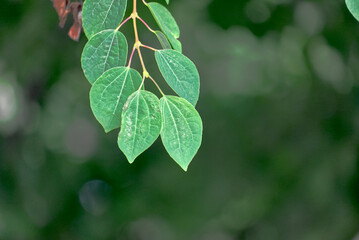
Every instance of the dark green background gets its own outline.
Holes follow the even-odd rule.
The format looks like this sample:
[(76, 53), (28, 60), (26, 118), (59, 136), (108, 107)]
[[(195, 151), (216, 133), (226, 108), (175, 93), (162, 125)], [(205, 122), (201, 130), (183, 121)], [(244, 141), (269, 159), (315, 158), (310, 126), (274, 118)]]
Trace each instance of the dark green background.
[[(197, 64), (201, 77), (201, 93), (198, 109), (204, 121), (203, 144), (186, 173), (168, 156), (159, 140), (130, 166), (116, 145), (117, 131), (105, 134), (91, 112), (88, 96), (90, 85), (84, 77), (80, 65), (80, 56), (87, 39), (82, 35), (79, 43), (71, 41), (66, 35), (72, 21), (70, 16), (65, 29), (58, 28), (58, 17), (49, 0), (0, 0), (0, 240), (96, 240), (100, 239), (159, 240), (354, 240), (359, 228), (359, 35), (359, 25), (347, 10), (343, 0), (294, 1), (290, 0), (172, 0), (169, 7), (180, 27), (184, 53)], [(153, 54), (145, 49), (146, 64), (165, 91), (170, 94), (156, 67)], [(141, 28), (141, 42), (158, 47), (158, 42), (146, 29)], [(148, 11), (139, 2), (140, 14), (155, 28)], [(133, 43), (131, 24), (127, 24), (123, 29), (128, 37), (129, 43)], [(145, 86), (156, 91), (149, 81)]]

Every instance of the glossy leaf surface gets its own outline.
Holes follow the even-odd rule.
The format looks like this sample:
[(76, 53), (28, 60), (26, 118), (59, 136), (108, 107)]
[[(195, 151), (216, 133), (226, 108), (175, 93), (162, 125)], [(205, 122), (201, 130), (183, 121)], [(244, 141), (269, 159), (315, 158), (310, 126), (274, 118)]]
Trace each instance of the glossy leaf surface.
[(122, 118), (121, 130), (119, 134), (118, 141), (119, 148), (123, 151), (130, 163), (131, 163), (143, 152), (152, 145), (159, 136), (161, 129), (161, 115), (159, 107), (159, 100), (156, 95), (147, 91), (139, 90), (132, 94), (127, 101), (123, 109)]
[(106, 71), (93, 85), (90, 92), (90, 102), (92, 110), (96, 118), (101, 123), (106, 133), (121, 126), (121, 115), (123, 106), (130, 95), (138, 89), (142, 81), (142, 77), (136, 70), (126, 67), (118, 67)]
[(162, 122), (161, 139), (167, 151), (174, 160), (187, 172), (188, 166), (197, 152), (201, 144), (203, 128), (202, 121), (198, 113), (192, 105), (184, 99), (174, 96), (166, 96), (160, 99), (160, 106), (162, 117)]
[(148, 3), (148, 6), (157, 23), (163, 32), (167, 37), (172, 46), (175, 50), (180, 51), (182, 50), (181, 45), (177, 39), (178, 39), (180, 35), (180, 31), (178, 26), (174, 18), (168, 10), (162, 5), (158, 3), (152, 2), (153, 3)]
[(127, 0), (86, 0), (84, 3), (82, 16), (83, 20), (83, 26), (86, 36), (90, 39), (94, 35), (99, 32), (108, 29), (116, 29), (121, 22), (124, 16), (126, 10), (127, 4)]
[(188, 101), (195, 106), (198, 100), (199, 96), (199, 90), (200, 84), (199, 75), (196, 67), (193, 62), (178, 51), (167, 49), (169, 50), (162, 50), (156, 51), (155, 56), (158, 66), (164, 78), (171, 88), (180, 96), (184, 98)]
[(114, 67), (125, 66), (128, 52), (128, 45), (125, 37), (122, 33), (115, 30), (105, 30), (93, 36), (85, 46), (81, 59), (82, 68), (86, 77), (92, 85), (102, 74), (106, 71)]

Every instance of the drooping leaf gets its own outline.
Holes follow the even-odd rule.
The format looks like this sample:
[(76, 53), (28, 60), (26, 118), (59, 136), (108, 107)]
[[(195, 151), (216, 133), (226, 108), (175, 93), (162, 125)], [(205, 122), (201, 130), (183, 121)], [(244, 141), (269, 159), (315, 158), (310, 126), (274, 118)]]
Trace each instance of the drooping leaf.
[(152, 3), (148, 3), (148, 6), (155, 19), (162, 30), (166, 33), (171, 33), (174, 37), (178, 38), (180, 35), (180, 31), (178, 26), (174, 18), (171, 13), (167, 10), (167, 8), (160, 4), (155, 2), (150, 2)]
[(198, 113), (192, 105), (188, 102), (185, 99), (173, 96), (166, 96), (161, 98), (160, 102), (160, 106), (162, 117), (162, 122), (161, 139), (167, 151), (174, 160), (186, 171), (187, 171), (188, 166), (197, 152), (201, 144), (203, 128), (202, 121)]
[(181, 45), (177, 39), (178, 39), (180, 35), (180, 31), (178, 26), (174, 18), (171, 14), (164, 6), (160, 4), (155, 2), (148, 3), (148, 5), (151, 12), (157, 23), (163, 32), (167, 37), (173, 48), (178, 51), (181, 51)]
[(109, 29), (116, 29), (119, 25), (123, 19), (126, 10), (127, 4), (127, 0), (85, 0), (83, 8), (83, 27), (86, 35), (89, 39), (98, 32)]
[(81, 61), (82, 66), (85, 75), (91, 84), (95, 82), (105, 71), (114, 67), (123, 66), (126, 64), (127, 55), (128, 51), (128, 45), (125, 37), (122, 33), (115, 30), (104, 30), (97, 34), (92, 37), (86, 45), (84, 49), (82, 54)]
[(171, 44), (173, 49), (179, 51), (177, 52), (182, 52), (182, 45), (180, 41), (178, 39), (171, 35), (168, 35), (168, 39)]
[(155, 33), (160, 43), (164, 50), (165, 49), (172, 49), (171, 45), (168, 41), (167, 37), (160, 31), (155, 31)]
[(345, 1), (347, 6), (349, 10), (355, 18), (359, 21), (359, 1), (357, 0), (347, 0)]
[(143, 152), (152, 145), (159, 135), (161, 130), (161, 115), (159, 107), (159, 100), (156, 95), (150, 92), (142, 90), (138, 90), (130, 96), (125, 104), (122, 114), (122, 119), (121, 130), (119, 134), (118, 141), (119, 148), (123, 151), (130, 163), (131, 163)]
[(57, 12), (59, 17), (59, 25), (62, 29), (63, 28), (66, 22), (67, 16), (68, 12), (69, 14), (71, 10), (69, 6), (70, 6), (70, 1), (68, 0), (53, 0), (53, 5)]
[(82, 3), (78, 2), (74, 2), (76, 3), (71, 3), (71, 10), (73, 17), (73, 24), (70, 29), (68, 33), (68, 36), (75, 41), (78, 41), (80, 37), (80, 35), (82, 31), (82, 5), (83, 7)]
[(121, 126), (121, 117), (122, 109), (129, 96), (139, 88), (142, 81), (142, 77), (136, 70), (126, 67), (117, 67), (109, 70), (99, 77), (93, 85), (90, 92), (90, 104), (93, 112), (96, 118), (101, 124), (106, 132), (108, 132)]
[(180, 96), (184, 98), (188, 101), (195, 106), (198, 100), (199, 96), (199, 90), (200, 84), (199, 75), (195, 65), (192, 61), (179, 52), (174, 50), (164, 49), (166, 50), (159, 50), (155, 52), (155, 57), (159, 68), (164, 78), (171, 88)]

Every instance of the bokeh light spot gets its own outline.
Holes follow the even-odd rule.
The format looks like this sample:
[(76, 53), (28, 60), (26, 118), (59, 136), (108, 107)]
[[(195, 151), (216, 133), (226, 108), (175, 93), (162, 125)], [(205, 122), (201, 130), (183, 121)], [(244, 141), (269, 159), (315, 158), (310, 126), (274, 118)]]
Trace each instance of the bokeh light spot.
[(271, 13), (269, 7), (263, 1), (253, 0), (246, 5), (245, 10), (247, 16), (252, 22), (257, 23), (262, 23), (266, 21), (270, 18)]
[(294, 16), (296, 24), (306, 32), (311, 35), (316, 34), (321, 32), (324, 26), (324, 17), (319, 7), (314, 3), (304, 1), (300, 1), (296, 7), (295, 10)]
[(87, 120), (83, 119), (76, 119), (68, 128), (65, 137), (65, 144), (68, 152), (77, 157), (88, 158), (92, 156), (96, 150), (97, 142), (97, 131)]
[(93, 180), (86, 182), (82, 187), (79, 192), (79, 199), (82, 206), (86, 211), (92, 214), (97, 216), (102, 214), (108, 209), (110, 201), (111, 195), (111, 187), (105, 182), (101, 180)]
[(5, 82), (0, 82), (0, 122), (6, 122), (10, 121), (15, 117), (17, 109), (17, 102), (16, 97), (15, 90), (13, 86)]

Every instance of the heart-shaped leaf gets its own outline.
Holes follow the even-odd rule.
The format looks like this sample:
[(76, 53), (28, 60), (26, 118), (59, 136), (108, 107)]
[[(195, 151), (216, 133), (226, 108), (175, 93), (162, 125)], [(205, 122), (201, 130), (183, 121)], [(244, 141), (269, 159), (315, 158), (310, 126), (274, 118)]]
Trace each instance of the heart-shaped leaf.
[(90, 92), (90, 104), (93, 112), (96, 118), (101, 124), (106, 132), (108, 132), (121, 126), (121, 115), (123, 106), (130, 95), (134, 92), (139, 89), (142, 79), (141, 75), (136, 70), (126, 67), (116, 67), (118, 68), (113, 68), (105, 72), (93, 85)]
[(119, 25), (123, 19), (126, 10), (127, 4), (127, 0), (86, 0), (84, 3), (82, 16), (83, 20), (83, 27), (86, 35), (89, 39), (98, 32), (109, 29), (116, 29)]
[(123, 151), (130, 163), (131, 163), (143, 152), (150, 147), (159, 136), (161, 128), (161, 115), (159, 107), (159, 100), (156, 95), (150, 92), (142, 90), (139, 90), (132, 94), (128, 99), (123, 109), (122, 118), (121, 130), (119, 134), (118, 141), (119, 148)]
[(92, 85), (106, 70), (116, 67), (120, 66), (124, 66), (126, 62), (128, 50), (128, 45), (125, 37), (122, 33), (115, 30), (105, 30), (93, 36), (85, 46), (82, 55), (81, 62), (83, 70), (86, 77)]
[(180, 96), (184, 98), (188, 101), (195, 106), (197, 102), (199, 97), (199, 93), (200, 81), (198, 72), (193, 62), (178, 51), (167, 49), (163, 50), (155, 51), (155, 57), (159, 68), (164, 78), (171, 88)]
[(174, 96), (163, 96), (160, 101), (160, 106), (162, 117), (162, 122), (161, 139), (167, 151), (174, 160), (187, 172), (188, 166), (197, 152), (201, 144), (203, 128), (202, 121), (198, 113), (192, 105), (184, 99)]

